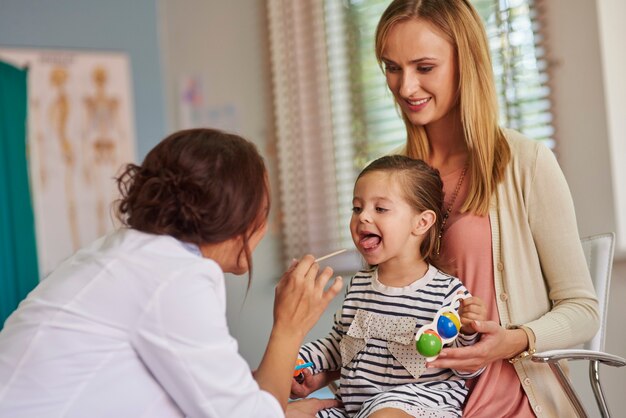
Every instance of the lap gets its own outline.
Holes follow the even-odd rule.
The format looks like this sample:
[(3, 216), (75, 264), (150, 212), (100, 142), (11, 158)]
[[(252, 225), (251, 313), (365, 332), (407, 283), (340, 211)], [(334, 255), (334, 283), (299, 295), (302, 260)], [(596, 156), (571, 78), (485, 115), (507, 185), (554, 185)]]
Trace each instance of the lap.
[(376, 411), (369, 415), (369, 418), (412, 418), (413, 416), (407, 413), (402, 410), (393, 408), (383, 408)]
[[(462, 416), (462, 407), (467, 391), (462, 381), (442, 381), (438, 382), (415, 383), (399, 386), (384, 392), (375, 395), (366, 400), (356, 411), (352, 411), (354, 418), (379, 417), (414, 417), (445, 418)], [(351, 416), (342, 408), (333, 408), (318, 412), (317, 418), (347, 418)]]

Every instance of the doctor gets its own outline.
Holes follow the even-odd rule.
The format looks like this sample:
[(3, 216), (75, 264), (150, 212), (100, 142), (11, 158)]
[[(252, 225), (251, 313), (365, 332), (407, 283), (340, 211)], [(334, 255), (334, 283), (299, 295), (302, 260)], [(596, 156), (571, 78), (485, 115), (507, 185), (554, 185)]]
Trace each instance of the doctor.
[(320, 408), (335, 406), (335, 401), (310, 400), (287, 404), (297, 352), (305, 336), (341, 288), (341, 277), (328, 285), (333, 271), (328, 267), (321, 271), (311, 255), (293, 263), (276, 287), (273, 328), (261, 363), (253, 376), (228, 329), (226, 318), (224, 272), (240, 275), (252, 271), (252, 252), (266, 232), (270, 195), (265, 165), (254, 145), (237, 136), (210, 129), (195, 129), (173, 133), (150, 151), (141, 165), (129, 164), (117, 181), (122, 196), (118, 215), (124, 226), (67, 259), (22, 302), (0, 331), (0, 417), (284, 417), (312, 417)]

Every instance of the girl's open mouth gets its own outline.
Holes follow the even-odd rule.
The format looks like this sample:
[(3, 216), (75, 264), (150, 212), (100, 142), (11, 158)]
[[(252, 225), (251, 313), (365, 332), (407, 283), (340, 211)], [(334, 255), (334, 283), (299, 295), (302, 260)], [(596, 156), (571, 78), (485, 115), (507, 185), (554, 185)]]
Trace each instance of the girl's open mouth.
[(367, 233), (369, 234), (365, 234), (361, 235), (361, 238), (359, 243), (362, 248), (367, 251), (372, 250), (378, 247), (380, 244), (382, 240), (380, 236), (375, 234), (373, 234)]

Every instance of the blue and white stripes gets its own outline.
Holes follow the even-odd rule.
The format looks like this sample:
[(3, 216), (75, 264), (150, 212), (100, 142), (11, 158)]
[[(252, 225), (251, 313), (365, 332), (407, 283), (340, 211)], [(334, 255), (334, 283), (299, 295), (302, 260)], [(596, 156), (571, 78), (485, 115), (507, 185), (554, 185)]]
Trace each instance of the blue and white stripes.
[[(449, 304), (456, 293), (467, 291), (458, 279), (444, 274), (431, 265), (424, 277), (403, 288), (388, 287), (378, 282), (376, 269), (359, 272), (352, 279), (347, 289), (342, 309), (336, 313), (332, 330), (327, 337), (305, 344), (300, 351), (300, 358), (314, 363), (313, 372), (341, 369), (340, 388), (338, 395), (346, 410), (339, 409), (320, 411), (318, 417), (361, 417), (384, 407), (395, 407), (415, 416), (460, 416), (461, 408), (467, 394), (462, 374), (449, 369), (435, 369), (423, 367), (424, 359), (416, 352), (413, 339), (407, 344), (406, 332), (412, 337), (422, 325), (432, 322), (439, 309)], [(467, 336), (460, 334), (454, 345), (471, 345), (478, 339), (477, 335)], [(346, 348), (346, 343), (355, 340), (354, 336), (361, 338), (356, 355)], [(341, 357), (342, 348), (355, 356), (350, 359)]]

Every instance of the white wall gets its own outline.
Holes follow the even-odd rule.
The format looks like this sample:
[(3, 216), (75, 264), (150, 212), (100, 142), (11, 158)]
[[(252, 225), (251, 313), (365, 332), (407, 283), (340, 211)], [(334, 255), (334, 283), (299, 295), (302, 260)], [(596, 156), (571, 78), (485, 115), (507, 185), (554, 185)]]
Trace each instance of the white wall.
[(623, 23), (626, 19), (626, 2), (622, 0), (605, 0), (597, 2), (600, 40), (603, 62), (603, 73), (607, 123), (612, 165), (612, 182), (616, 211), (621, 214), (616, 219), (616, 231), (618, 235), (618, 246), (620, 255), (626, 256), (626, 183), (622, 180), (626, 178), (626, 149), (626, 93), (626, 47), (623, 43), (626, 39), (626, 27)]
[[(625, 193), (624, 170), (626, 158), (616, 159), (615, 141), (621, 141), (622, 148), (626, 137), (626, 110), (624, 106), (626, 87), (622, 80), (626, 63), (625, 51), (626, 31), (623, 0), (547, 0), (540, 2), (545, 8), (547, 27), (547, 42), (553, 62), (553, 92), (556, 120), (559, 161), (567, 179), (575, 202), (580, 234), (585, 235), (618, 230), (617, 214), (619, 209), (622, 222), (626, 221), (626, 207), (617, 204), (615, 189)], [(606, 351), (626, 358), (626, 339), (623, 322), (626, 317), (626, 258), (621, 254), (614, 264), (607, 325)], [(626, 370), (601, 367), (606, 397), (615, 416), (623, 416), (626, 409), (624, 386), (626, 382)], [(586, 365), (572, 363), (572, 375), (591, 415), (598, 416), (591, 391), (583, 384), (588, 374)], [(623, 176), (617, 175), (620, 168)], [(614, 72), (620, 69), (619, 76)]]
[[(208, 109), (231, 106), (236, 110), (238, 123), (237, 133), (256, 143), (266, 160), (270, 173), (272, 186), (278, 184), (275, 175), (276, 161), (271, 139), (272, 122), (269, 59), (265, 19), (265, 6), (263, 0), (187, 0), (179, 2), (159, 0), (167, 105), (169, 127), (171, 131), (181, 127), (179, 113), (179, 85), (182, 77), (199, 76), (205, 83), (205, 103)], [(247, 282), (245, 277), (227, 277), (228, 306), (229, 325), (233, 334), (240, 342), (240, 351), (253, 368), (258, 365), (268, 338), (272, 322), (272, 305), (274, 286), (283, 269), (281, 258), (281, 244), (276, 218), (279, 198), (273, 190), (270, 224), (267, 235), (254, 253), (252, 286), (244, 303)]]
[[(161, 0), (161, 5), (170, 127), (177, 128), (177, 108), (176, 87), (181, 75), (201, 72), (210, 82), (209, 100), (215, 104), (234, 102), (240, 108), (241, 133), (257, 143), (268, 159), (270, 171), (275, 174), (276, 161), (271, 147), (272, 121), (267, 37), (265, 31), (266, 18), (263, 0), (233, 0), (228, 2), (203, 0), (189, 0), (175, 3)], [(613, 187), (611, 180), (611, 165), (602, 59), (595, 1), (588, 0), (548, 0), (543, 3), (550, 26), (548, 42), (554, 58), (554, 103), (556, 110), (559, 161), (568, 180), (575, 201), (581, 236), (616, 230)], [(229, 321), (233, 334), (239, 339), (241, 351), (252, 367), (258, 365), (271, 328), (273, 285), (283, 269), (280, 263), (280, 242), (276, 223), (277, 201), (275, 197), (271, 231), (255, 254), (255, 277), (247, 299), (242, 306), (246, 280), (229, 278)], [(626, 260), (615, 264), (608, 325), (607, 351), (626, 357), (626, 336), (622, 322), (626, 316), (626, 305), (620, 302), (626, 298)], [(626, 370), (604, 370), (607, 396), (614, 411), (626, 411), (626, 399), (623, 395)], [(311, 339), (325, 334), (330, 326), (332, 313), (338, 305), (338, 300), (310, 335)], [(576, 380), (586, 379), (586, 371), (574, 366)], [(623, 39), (616, 46), (623, 47)]]

